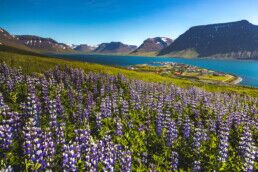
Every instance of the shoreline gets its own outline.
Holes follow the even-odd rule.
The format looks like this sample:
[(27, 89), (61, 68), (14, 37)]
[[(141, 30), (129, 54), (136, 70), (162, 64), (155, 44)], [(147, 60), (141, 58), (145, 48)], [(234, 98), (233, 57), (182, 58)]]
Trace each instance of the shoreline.
[(235, 77), (237, 77), (233, 82), (232, 80), (232, 84), (237, 85), (243, 81), (243, 78), (238, 76)]
[(95, 55), (112, 56), (126, 56), (131, 57), (129, 56), (142, 57), (159, 58), (174, 58), (191, 59), (200, 59), (223, 60), (252, 60), (257, 61), (258, 59), (258, 58), (245, 58), (241, 57), (237, 58), (231, 57), (215, 57), (211, 56), (205, 57), (180, 57), (162, 55), (160, 56), (155, 55), (141, 54), (132, 54), (120, 53), (122, 54), (116, 53), (94, 53), (88, 52), (90, 53), (72, 53), (70, 54), (81, 55)]
[[(240, 77), (233, 74), (227, 73), (226, 74), (230, 75), (235, 78), (231, 81), (226, 82), (224, 83), (235, 85), (239, 85), (243, 80), (244, 79)], [(112, 56), (121, 56), (125, 57), (123, 56), (129, 57), (133, 55), (123, 54), (124, 55), (120, 54), (72, 54), (75, 55), (88, 55), (92, 56), (96, 55), (105, 56), (111, 55)], [(243, 60), (241, 59), (232, 59), (226, 58), (228, 59), (217, 58), (213, 58), (206, 57), (202, 58), (191, 58), (192, 59), (209, 59), (226, 60)], [(139, 57), (148, 57), (153, 58), (162, 57), (166, 57), (164, 56), (146, 56), (136, 55)], [(187, 65), (187, 64), (175, 62), (160, 62), (163, 63), (176, 63), (184, 65)], [(189, 59), (189, 58), (179, 57), (168, 57), (171, 58), (178, 58)], [(212, 71), (221, 73), (225, 73), (223, 72), (221, 72), (214, 70), (210, 70)], [(58, 58), (62, 58), (63, 57), (59, 57), (58, 54), (56, 54)], [(188, 65), (190, 66), (194, 66), (194, 65)], [(208, 69), (206, 68), (201, 68), (203, 69)], [(66, 58), (65, 58), (66, 60), (68, 59)], [(245, 59), (248, 60), (250, 59)], [(148, 65), (150, 64), (145, 64)], [(195, 66), (196, 67), (197, 67), (199, 66)], [(159, 61), (158, 63), (160, 63)], [(117, 67), (116, 65), (115, 67)], [(202, 67), (199, 67), (200, 68)]]

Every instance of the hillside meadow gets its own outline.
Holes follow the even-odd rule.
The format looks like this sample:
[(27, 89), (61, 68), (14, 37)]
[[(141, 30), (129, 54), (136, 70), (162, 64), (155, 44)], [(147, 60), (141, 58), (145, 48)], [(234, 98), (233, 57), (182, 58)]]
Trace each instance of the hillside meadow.
[(139, 172), (152, 171), (162, 172), (170, 171), (254, 171), (258, 169), (257, 159), (258, 151), (257, 146), (258, 130), (256, 89), (238, 86), (214, 85), (174, 78), (169, 78), (154, 74), (131, 71), (121, 68), (61, 59), (6, 53), (1, 53), (0, 57), (0, 171), (103, 171)]
[(235, 92), (235, 93), (248, 95), (254, 97), (258, 97), (258, 89), (250, 87), (241, 86), (235, 85), (218, 85), (210, 84), (199, 82), (192, 81), (185, 79), (173, 78), (169, 77), (161, 76), (157, 74), (132, 71), (117, 67), (107, 66), (102, 65), (71, 60), (35, 55), (23, 54), (19, 54), (12, 52), (6, 52), (0, 51), (0, 61), (4, 62), (11, 67), (21, 67), (25, 73), (41, 73), (53, 68), (57, 65), (61, 67), (69, 66), (70, 67), (81, 68), (86, 72), (90, 72), (103, 73), (113, 75), (122, 74), (127, 77), (131, 79), (135, 79), (142, 80), (147, 82), (164, 83), (171, 84), (171, 83), (181, 87), (188, 87), (195, 86), (211, 92)]

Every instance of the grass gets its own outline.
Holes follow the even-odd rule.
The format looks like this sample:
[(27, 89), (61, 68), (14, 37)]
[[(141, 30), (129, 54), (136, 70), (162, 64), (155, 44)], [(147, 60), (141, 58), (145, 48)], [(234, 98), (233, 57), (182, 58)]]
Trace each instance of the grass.
[(194, 73), (194, 74), (191, 73), (185, 76), (195, 76), (201, 80), (205, 80), (212, 81), (220, 82), (229, 83), (236, 79), (238, 77), (231, 76), (233, 75), (226, 74), (221, 76), (217, 76), (210, 74), (200, 75), (199, 77), (199, 75)]
[(199, 56), (198, 52), (195, 51), (197, 50), (191, 49), (188, 49), (180, 51), (175, 51), (168, 54), (167, 55), (163, 55), (163, 56), (168, 57), (179, 57), (190, 58), (194, 58)]
[(194, 86), (199, 87), (208, 91), (217, 92), (236, 92), (234, 93), (249, 95), (254, 97), (258, 97), (258, 89), (250, 87), (236, 86), (219, 85), (215, 84), (209, 84), (187, 80), (188, 79), (174, 78), (164, 76), (160, 76), (159, 74), (144, 72), (138, 72), (116, 67), (106, 66), (102, 65), (70, 60), (57, 58), (44, 57), (32, 55), (16, 54), (18, 53), (0, 51), (0, 61), (5, 62), (12, 67), (22, 67), (23, 71), (27, 73), (35, 73), (33, 72), (41, 73), (54, 67), (59, 64), (62, 67), (67, 66), (71, 67), (80, 68), (87, 72), (104, 73), (112, 75), (122, 74), (127, 77), (131, 79), (135, 79), (142, 80), (148, 82), (153, 82), (166, 83), (170, 84), (172, 83), (181, 87), (187, 87)]
[(150, 52), (134, 52), (129, 54), (129, 55), (134, 56), (143, 56), (154, 57), (158, 55), (159, 51), (152, 51)]
[(27, 55), (41, 56), (45, 56), (46, 55), (42, 55), (38, 52), (34, 51), (35, 52), (24, 49), (21, 49), (5, 45), (0, 45), (0, 51), (4, 52), (8, 52), (13, 53)]

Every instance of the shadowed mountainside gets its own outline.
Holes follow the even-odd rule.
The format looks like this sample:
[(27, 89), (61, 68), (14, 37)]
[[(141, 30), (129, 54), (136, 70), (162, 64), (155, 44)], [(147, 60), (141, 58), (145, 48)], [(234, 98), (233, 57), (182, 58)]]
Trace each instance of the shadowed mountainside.
[(209, 57), (242, 58), (258, 58), (258, 26), (252, 24), (245, 20), (240, 21), (227, 23), (206, 25), (200, 26), (196, 26), (191, 28), (183, 34), (178, 37), (171, 45), (161, 51), (159, 55), (173, 56), (192, 57)]

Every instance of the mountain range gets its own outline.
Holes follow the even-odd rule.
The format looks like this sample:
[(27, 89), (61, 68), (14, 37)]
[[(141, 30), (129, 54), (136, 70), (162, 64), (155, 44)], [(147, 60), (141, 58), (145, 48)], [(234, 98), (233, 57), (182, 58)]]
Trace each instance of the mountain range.
[(93, 51), (93, 50), (97, 48), (96, 46), (92, 46), (85, 44), (82, 44), (78, 45), (73, 45), (72, 48), (76, 51), (84, 53), (88, 53)]
[(59, 43), (56, 41), (50, 38), (43, 38), (38, 36), (28, 35), (16, 35), (15, 37), (23, 43), (23, 44), (32, 49), (37, 50), (40, 52), (47, 52), (64, 53), (71, 53), (75, 51), (69, 46), (63, 43)]
[(24, 45), (22, 41), (21, 41), (15, 36), (10, 34), (5, 30), (1, 28), (0, 29), (0, 46), (4, 46), (15, 47), (21, 49), (27, 50), (29, 51), (33, 49), (31, 49), (25, 45)]
[(130, 45), (124, 44), (120, 42), (111, 42), (109, 43), (103, 43), (98, 46), (95, 50), (92, 51), (95, 53), (129, 53), (133, 51), (138, 47), (134, 45)]
[[(138, 47), (134, 45), (129, 45), (118, 42), (103, 43), (96, 47), (85, 44), (75, 45), (70, 46), (63, 43), (60, 43), (50, 38), (43, 38), (38, 36), (30, 35), (12, 35), (5, 30), (1, 28), (0, 29), (0, 47), (2, 50), (4, 46), (5, 47), (10, 47), (13, 51), (13, 48), (34, 52), (41, 53), (102, 53), (100, 54), (108, 53), (117, 54), (115, 53), (123, 54), (127, 54), (133, 51)], [(7, 49), (5, 48), (4, 48), (5, 51)]]
[(173, 41), (169, 38), (163, 37), (147, 38), (138, 48), (134, 45), (129, 45), (119, 42), (102, 43), (95, 47), (85, 44), (69, 46), (63, 43), (60, 43), (50, 38), (43, 38), (38, 36), (28, 35), (12, 35), (0, 27), (0, 47), (10, 47), (23, 50), (40, 53), (83, 53), (118, 54), (162, 56), (175, 57), (202, 57), (225, 58), (239, 58), (258, 59), (258, 26), (252, 24), (246, 20), (242, 20), (234, 22), (214, 24), (196, 26), (192, 27)]
[(38, 36), (28, 35), (12, 35), (5, 30), (1, 28), (0, 29), (0, 46), (15, 48), (28, 51), (42, 53), (50, 53), (48, 52), (57, 53), (70, 53), (75, 52), (72, 48), (67, 45), (62, 43), (58, 43), (58, 42), (50, 38), (43, 38)]
[(232, 58), (258, 58), (258, 26), (252, 24), (245, 20), (241, 21), (226, 23), (197, 26), (191, 28), (181, 35), (169, 46), (161, 51), (159, 55), (173, 56), (180, 57), (209, 57)]

